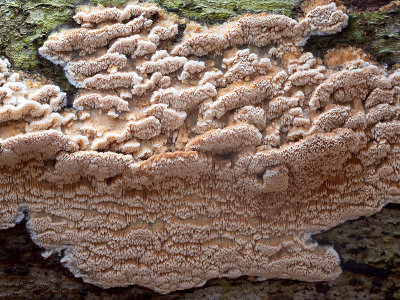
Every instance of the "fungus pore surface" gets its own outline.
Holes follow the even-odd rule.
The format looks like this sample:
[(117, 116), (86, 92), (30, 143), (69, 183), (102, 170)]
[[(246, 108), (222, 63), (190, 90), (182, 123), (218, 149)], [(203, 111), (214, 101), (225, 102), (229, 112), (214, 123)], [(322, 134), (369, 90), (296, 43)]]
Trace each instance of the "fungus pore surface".
[(62, 253), (62, 263), (77, 277), (104, 288), (137, 284), (163, 293), (202, 285), (211, 278), (250, 275), (262, 278), (287, 278), (308, 281), (332, 280), (340, 274), (339, 257), (331, 247), (320, 246), (310, 240), (311, 233), (329, 229), (347, 220), (376, 213), (388, 202), (400, 202), (400, 71), (390, 71), (372, 61), (361, 51), (351, 48), (332, 51), (322, 60), (301, 49), (310, 35), (334, 34), (347, 25), (347, 15), (332, 3), (314, 7), (297, 20), (285, 16), (265, 14), (245, 15), (221, 25), (203, 26), (180, 19), (150, 4), (129, 4), (122, 8), (80, 7), (75, 19), (82, 27), (52, 34), (40, 50), (41, 55), (64, 68), (70, 82), (80, 89), (71, 106), (66, 104), (64, 93), (54, 85), (30, 80), (10, 71), (7, 60), (0, 60), (0, 184), (2, 191), (0, 202), (0, 228), (11, 228), (27, 214), (27, 226), (33, 240), (49, 253)]

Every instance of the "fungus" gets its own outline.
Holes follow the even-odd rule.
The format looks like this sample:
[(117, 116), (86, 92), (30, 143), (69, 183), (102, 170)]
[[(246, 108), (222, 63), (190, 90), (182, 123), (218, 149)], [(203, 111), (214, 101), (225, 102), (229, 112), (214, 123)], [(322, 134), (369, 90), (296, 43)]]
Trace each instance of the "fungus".
[(260, 107), (248, 106), (244, 106), (237, 111), (234, 116), (234, 120), (237, 122), (244, 122), (249, 124), (253, 124), (255, 126), (259, 129), (265, 128), (266, 124), (266, 117), (264, 109)]
[[(352, 49), (330, 52), (323, 61), (300, 48), (311, 34), (334, 34), (347, 25), (347, 16), (332, 3), (313, 7), (299, 20), (268, 14), (246, 15), (224, 24), (204, 27), (188, 22), (182, 39), (175, 39), (181, 20), (149, 4), (128, 5), (122, 8), (82, 7), (74, 18), (83, 27), (52, 34), (39, 51), (43, 56), (63, 67), (71, 83), (80, 89), (71, 108), (65, 107), (65, 94), (57, 87), (42, 81), (33, 81), (10, 71), (8, 61), (0, 59), (0, 178), (3, 190), (0, 206), (0, 228), (13, 227), (25, 212), (29, 215), (27, 226), (33, 240), (49, 253), (61, 252), (63, 264), (77, 277), (104, 288), (137, 284), (163, 293), (202, 285), (211, 278), (247, 275), (269, 278), (287, 278), (308, 281), (332, 280), (340, 274), (339, 256), (332, 248), (310, 242), (310, 234), (331, 228), (347, 220), (376, 213), (388, 202), (400, 202), (399, 183), (400, 101), (400, 76), (398, 71), (390, 71), (370, 60), (361, 51)], [(267, 45), (270, 51), (261, 51)]]
[(129, 103), (126, 101), (118, 97), (109, 95), (103, 97), (99, 94), (93, 93), (91, 94), (86, 94), (78, 96), (74, 101), (74, 106), (76, 109), (93, 108), (99, 108), (107, 110), (115, 107), (118, 111), (129, 111)]
[(211, 130), (206, 133), (195, 138), (187, 143), (186, 150), (196, 150), (201, 152), (224, 153), (235, 152), (249, 145), (257, 145), (261, 143), (262, 135), (253, 125), (243, 124), (236, 125), (232, 125), (222, 129)]
[(224, 76), (228, 83), (231, 83), (238, 80), (242, 80), (250, 77), (250, 76), (258, 74), (263, 75), (269, 73), (272, 69), (272, 65), (269, 58), (265, 58), (259, 59), (255, 53), (250, 53), (250, 49), (238, 50), (233, 58), (226, 59), (222, 60), (224, 65), (227, 70), (224, 75)]

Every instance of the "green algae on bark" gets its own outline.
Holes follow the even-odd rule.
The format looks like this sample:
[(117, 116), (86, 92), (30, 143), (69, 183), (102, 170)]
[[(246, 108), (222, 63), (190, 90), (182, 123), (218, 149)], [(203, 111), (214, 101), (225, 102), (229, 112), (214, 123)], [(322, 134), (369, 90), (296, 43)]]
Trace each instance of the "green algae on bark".
[(0, 28), (0, 56), (6, 56), (11, 62), (15, 68), (30, 71), (36, 68), (39, 60), (37, 50), (46, 38), (50, 32), (61, 26), (73, 26), (74, 22), (72, 18), (76, 6), (80, 4), (105, 5), (122, 5), (127, 0), (92, 0), (88, 2), (73, 0), (4, 0), (0, 2), (0, 18), (2, 21)]
[(157, 0), (156, 2), (166, 9), (179, 15), (185, 17), (198, 21), (211, 23), (222, 22), (233, 16), (249, 13), (267, 12), (281, 14), (293, 17), (296, 15), (296, 10), (299, 1), (295, 0), (264, 0), (260, 1), (254, 0)]
[(38, 49), (50, 33), (63, 27), (71, 27), (76, 25), (73, 19), (74, 12), (77, 5), (85, 4), (96, 5), (121, 5), (128, 0), (93, 0), (89, 1), (69, 0), (4, 0), (0, 2), (0, 19), (2, 23), (0, 27), (0, 57), (4, 56), (9, 59), (14, 69), (26, 71), (33, 73), (39, 73), (47, 78), (51, 79), (63, 90), (69, 93), (70, 98), (76, 90), (68, 82), (61, 67), (54, 65), (41, 57), (38, 53)]
[(0, 54), (5, 55), (17, 69), (32, 70), (37, 66), (38, 59), (37, 54), (37, 44), (42, 43), (47, 34), (56, 27), (62, 24), (71, 24), (71, 18), (73, 14), (73, 5), (65, 2), (69, 1), (45, 1), (47, 0), (31, 1), (5, 0), (0, 3), (0, 19), (4, 22), (0, 28)]

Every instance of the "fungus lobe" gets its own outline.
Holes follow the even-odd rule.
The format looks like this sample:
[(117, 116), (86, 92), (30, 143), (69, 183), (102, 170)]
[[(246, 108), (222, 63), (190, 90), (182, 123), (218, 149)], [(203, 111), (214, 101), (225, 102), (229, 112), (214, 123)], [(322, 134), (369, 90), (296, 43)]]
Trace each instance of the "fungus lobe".
[(205, 27), (188, 22), (181, 42), (174, 39), (179, 23), (185, 22), (149, 4), (130, 4), (122, 8), (80, 8), (75, 19), (83, 27), (52, 34), (39, 52), (53, 62), (62, 65), (71, 83), (80, 89), (72, 108), (65, 107), (65, 95), (58, 87), (26, 79), (10, 72), (7, 60), (0, 60), (0, 183), (3, 190), (0, 202), (0, 228), (13, 227), (25, 210), (30, 215), (27, 224), (32, 240), (51, 253), (63, 250), (62, 263), (77, 277), (104, 288), (137, 284), (163, 293), (202, 285), (211, 277), (251, 275), (267, 278), (288, 278), (309, 281), (332, 280), (340, 274), (339, 258), (333, 248), (320, 246), (308, 240), (311, 233), (328, 229), (347, 220), (378, 212), (387, 202), (400, 202), (400, 123), (399, 119), (400, 72), (388, 70), (363, 56), (346, 54), (354, 49), (342, 49), (329, 54), (329, 62), (303, 52), (301, 47), (311, 34), (334, 34), (347, 25), (347, 16), (334, 3), (315, 7), (297, 21), (284, 16), (264, 14), (242, 16), (225, 24)]

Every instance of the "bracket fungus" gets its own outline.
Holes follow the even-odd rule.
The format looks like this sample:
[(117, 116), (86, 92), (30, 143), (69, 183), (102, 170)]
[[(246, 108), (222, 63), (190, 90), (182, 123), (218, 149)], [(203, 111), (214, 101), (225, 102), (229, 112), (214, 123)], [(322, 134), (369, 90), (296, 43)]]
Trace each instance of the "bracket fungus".
[(347, 15), (333, 3), (314, 7), (298, 20), (271, 14), (246, 15), (221, 25), (202, 26), (177, 18), (150, 4), (129, 4), (122, 8), (80, 8), (75, 19), (82, 27), (52, 34), (40, 49), (41, 55), (64, 68), (70, 82), (80, 90), (71, 108), (65, 104), (65, 95), (58, 87), (26, 79), (11, 73), (6, 60), (0, 60), (0, 180), (3, 191), (0, 201), (0, 228), (15, 226), (26, 212), (28, 229), (34, 241), (49, 252), (61, 252), (63, 264), (77, 277), (104, 288), (137, 284), (163, 293), (202, 285), (211, 278), (250, 275), (265, 278), (288, 278), (309, 281), (332, 280), (341, 273), (338, 254), (330, 247), (320, 246), (309, 239), (312, 233), (328, 229), (347, 220), (376, 213), (388, 202), (400, 202), (400, 71), (387, 70), (351, 48), (333, 51), (323, 60), (303, 51), (302, 47), (311, 34), (334, 34), (347, 25)]

